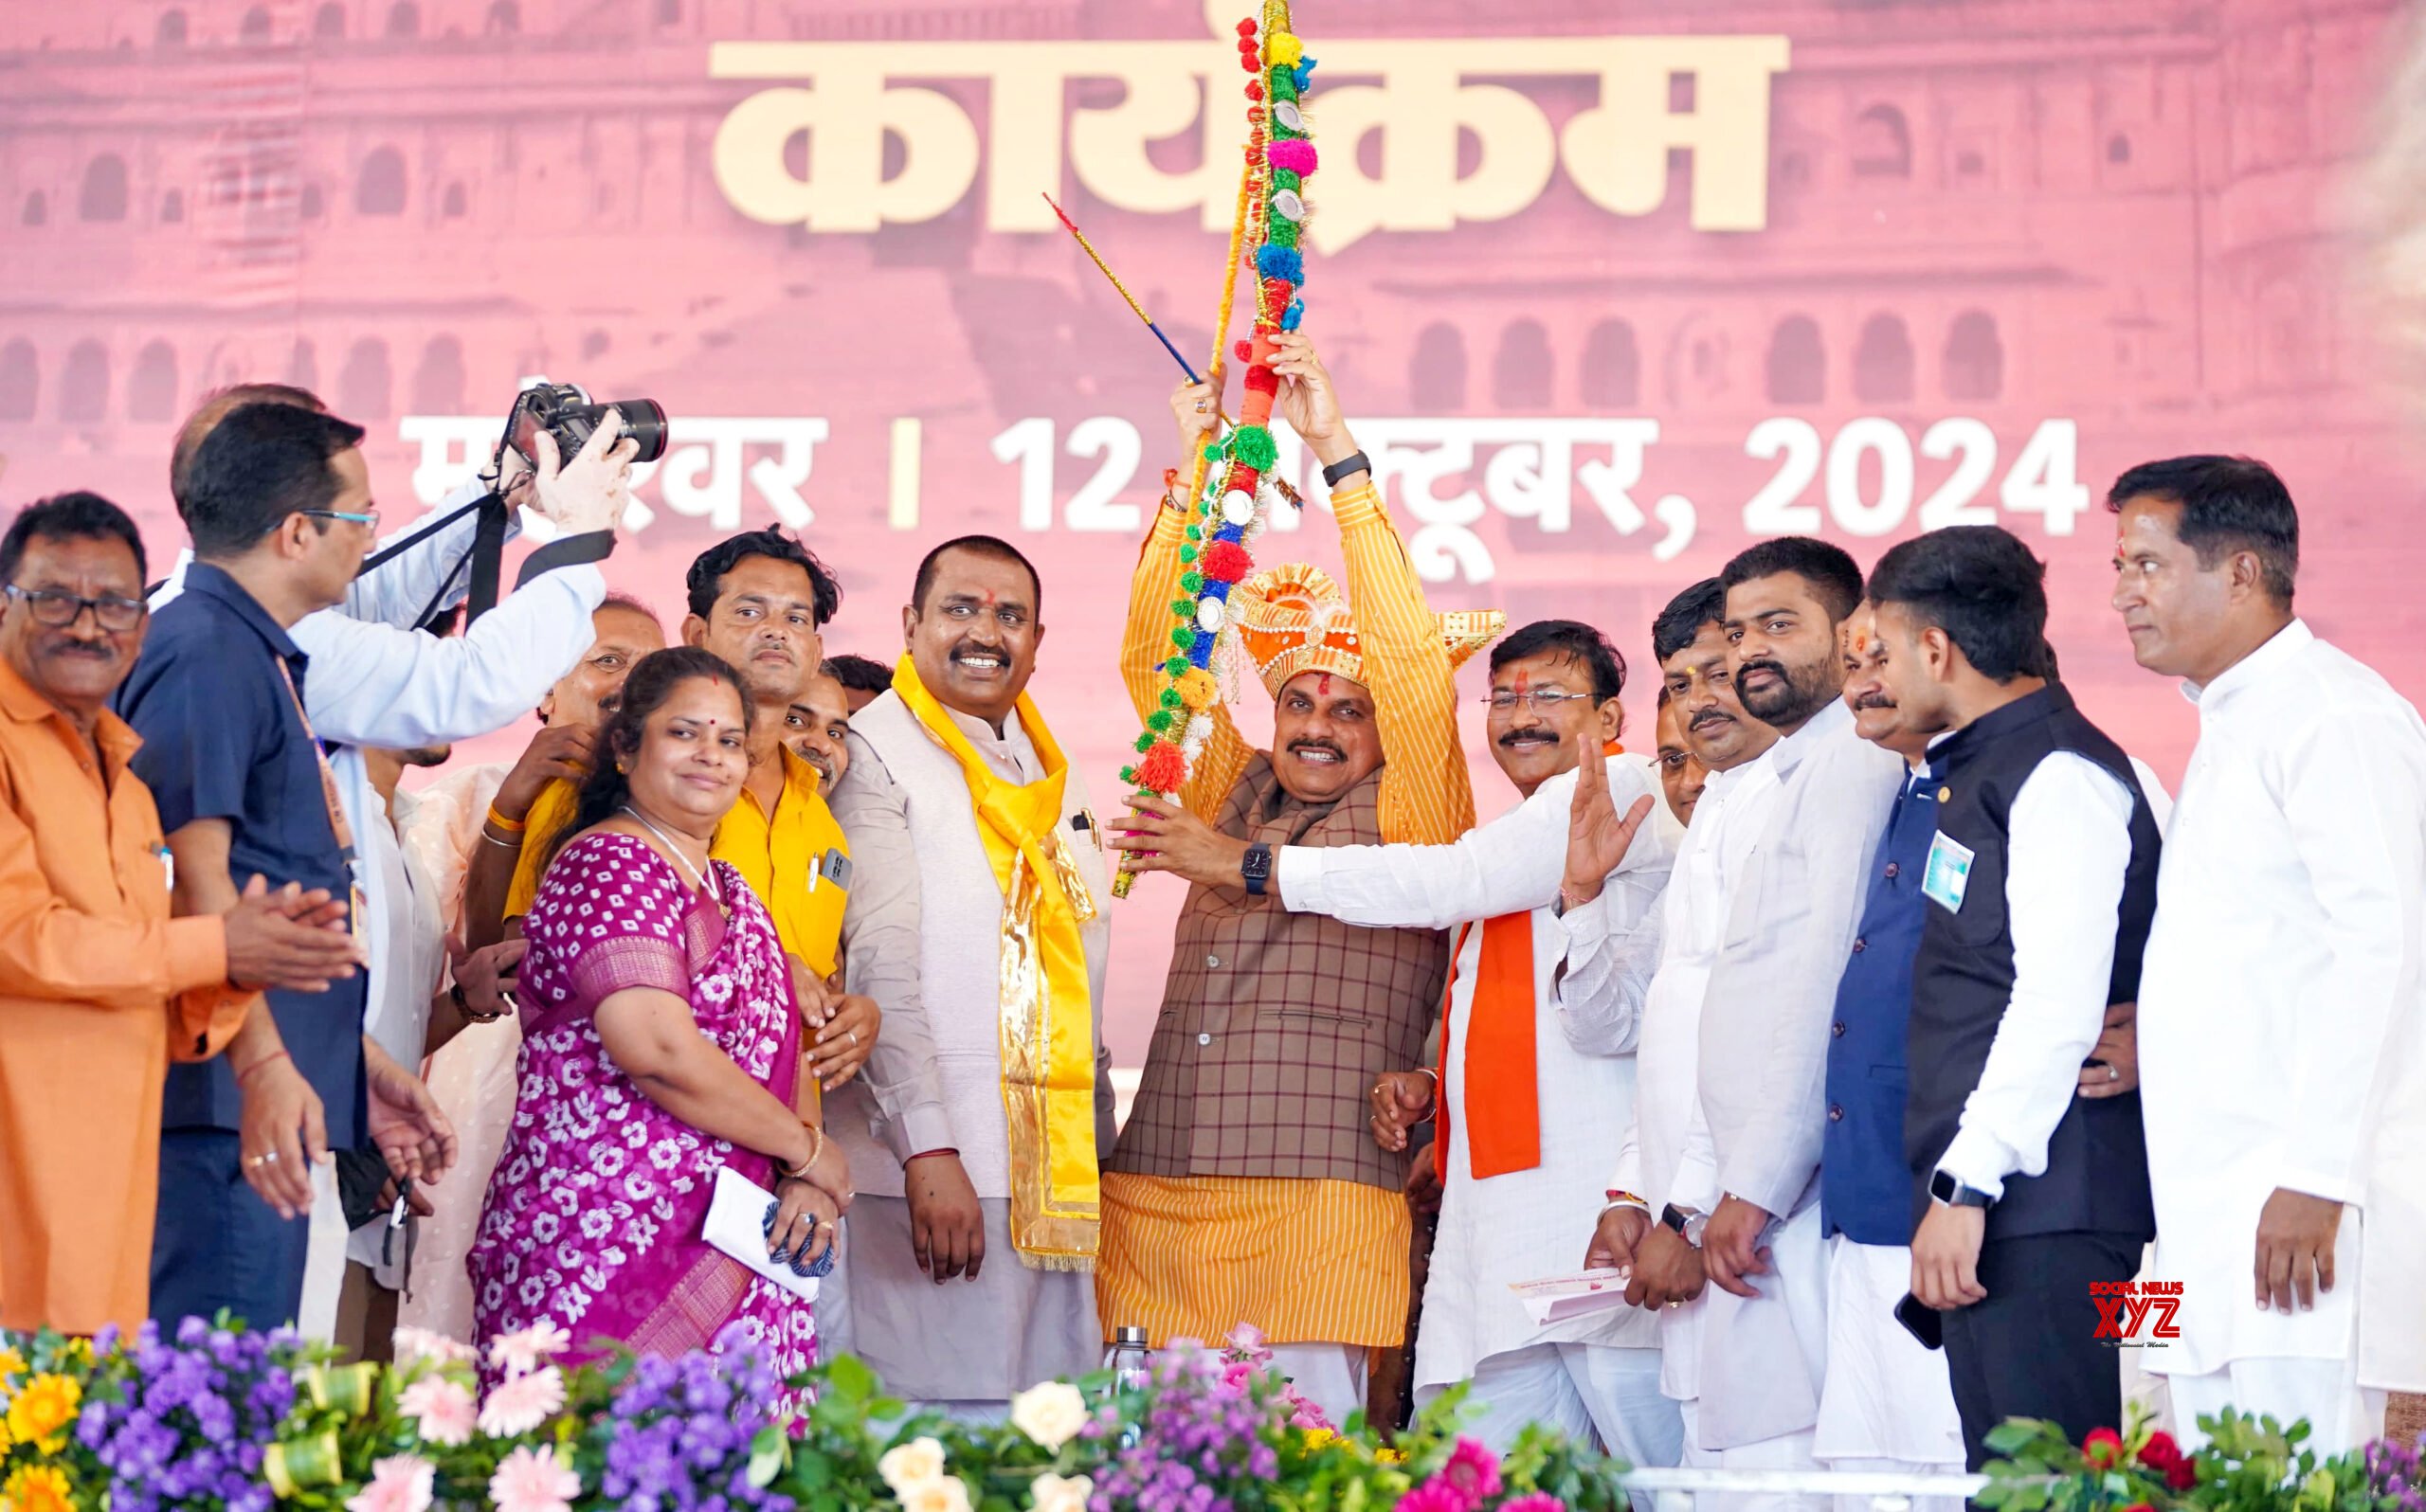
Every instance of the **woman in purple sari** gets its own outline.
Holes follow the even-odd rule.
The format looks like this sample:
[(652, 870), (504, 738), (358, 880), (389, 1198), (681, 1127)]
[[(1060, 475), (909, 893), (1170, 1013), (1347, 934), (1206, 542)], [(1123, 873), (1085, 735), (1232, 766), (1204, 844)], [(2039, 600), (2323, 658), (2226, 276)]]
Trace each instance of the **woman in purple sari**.
[(788, 1377), (815, 1361), (812, 1307), (705, 1243), (700, 1235), (720, 1165), (775, 1191), (779, 1205), (767, 1225), (769, 1257), (803, 1268), (826, 1253), (850, 1186), (844, 1157), (799, 1109), (800, 1024), (788, 963), (766, 909), (733, 868), (708, 858), (714, 829), (743, 788), (751, 705), (734, 672), (706, 651), (678, 647), (647, 656), (632, 670), (570, 825), (523, 927), (530, 948), (519, 971), (522, 1030), (516, 1107), (468, 1261), (480, 1339), (549, 1321), (572, 1336), (573, 1361), (595, 1355), (598, 1342), (659, 1355), (706, 1347), (734, 1321)]

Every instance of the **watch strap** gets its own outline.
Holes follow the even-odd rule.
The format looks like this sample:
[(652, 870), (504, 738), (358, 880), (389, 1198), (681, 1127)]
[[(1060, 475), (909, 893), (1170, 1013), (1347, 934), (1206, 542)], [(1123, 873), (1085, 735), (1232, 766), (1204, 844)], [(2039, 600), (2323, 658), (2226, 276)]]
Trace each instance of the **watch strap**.
[(1337, 462), (1327, 466), (1322, 471), (1327, 487), (1336, 488), (1342, 479), (1359, 471), (1370, 472), (1371, 462), (1365, 451), (1359, 449)]

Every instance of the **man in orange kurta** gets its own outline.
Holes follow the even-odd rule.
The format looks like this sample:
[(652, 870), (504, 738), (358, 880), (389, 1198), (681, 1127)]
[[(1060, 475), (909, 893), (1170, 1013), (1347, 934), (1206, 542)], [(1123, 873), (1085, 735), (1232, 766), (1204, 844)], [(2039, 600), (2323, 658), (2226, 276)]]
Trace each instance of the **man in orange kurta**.
[(142, 545), (132, 520), (104, 499), (78, 493), (28, 506), (0, 539), (0, 1326), (89, 1334), (110, 1323), (131, 1330), (147, 1316), (164, 1074), (169, 1060), (215, 1054), (243, 1020), (253, 989), (232, 989), (227, 979), (308, 989), (353, 969), (340, 905), (321, 893), (271, 892), (258, 882), (227, 915), (172, 919), (166, 847), (151, 792), (126, 766), (139, 740), (105, 705), (135, 662), (144, 633)]

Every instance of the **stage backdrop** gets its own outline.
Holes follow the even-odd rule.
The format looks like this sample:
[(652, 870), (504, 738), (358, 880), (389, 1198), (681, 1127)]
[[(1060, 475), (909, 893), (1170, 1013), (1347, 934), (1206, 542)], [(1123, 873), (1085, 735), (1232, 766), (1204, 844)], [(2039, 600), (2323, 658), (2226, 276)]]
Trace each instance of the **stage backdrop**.
[[(0, 9), (0, 502), (92, 486), (135, 510), (162, 559), (180, 544), (164, 466), (172, 423), (208, 388), (247, 378), (299, 382), (366, 426), (381, 507), (409, 516), (466, 476), (526, 373), (664, 404), (676, 446), (645, 480), (607, 575), (678, 621), (684, 565), (731, 531), (784, 523), (835, 566), (847, 594), (828, 647), (892, 657), (914, 561), (950, 533), (1002, 532), (1042, 565), (1048, 636), (1034, 691), (1106, 807), (1133, 725), (1112, 661), (1134, 545), (1174, 451), (1165, 403), (1175, 369), (1056, 225), (1040, 191), (1059, 197), (1195, 363), (1205, 358), (1244, 121), (1230, 0), (15, 0)], [(2091, 713), (2174, 781), (2195, 730), (2182, 697), (2134, 666), (2110, 611), (2106, 485), (2130, 462), (2195, 449), (2254, 453), (2285, 472), (2306, 517), (2300, 603), (2316, 626), (2417, 696), (2426, 687), (2416, 585), (2426, 564), (2408, 432), (2353, 327), (2339, 183), (2376, 137), (2371, 116), (2401, 15), (2391, 0), (1302, 0), (1296, 24), (1317, 60), (1307, 316), (1439, 606), (1593, 621), (1628, 653), (1630, 741), (1649, 739), (1648, 621), (1668, 596), (1764, 534), (1821, 532), (1864, 560), (1920, 529), (1996, 521), (2049, 559), (2063, 670)], [(1139, 1059), (1158, 999), (1176, 888), (1156, 880), (1119, 908), (1110, 1032), (1123, 1062)], [(1270, 536), (1264, 557), (1338, 560), (1319, 508)], [(1484, 812), (1510, 801), (1464, 708)], [(458, 758), (511, 754), (520, 731)]]

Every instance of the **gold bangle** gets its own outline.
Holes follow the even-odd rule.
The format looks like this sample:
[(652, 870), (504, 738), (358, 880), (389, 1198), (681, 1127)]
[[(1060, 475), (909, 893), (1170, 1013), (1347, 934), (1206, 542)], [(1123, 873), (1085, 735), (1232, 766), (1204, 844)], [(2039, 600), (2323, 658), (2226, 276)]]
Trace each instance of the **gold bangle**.
[(801, 1126), (812, 1135), (813, 1141), (811, 1151), (806, 1159), (797, 1164), (787, 1166), (778, 1161), (777, 1169), (788, 1179), (805, 1179), (807, 1172), (813, 1168), (823, 1152), (825, 1137), (821, 1129), (815, 1125), (804, 1122)]

